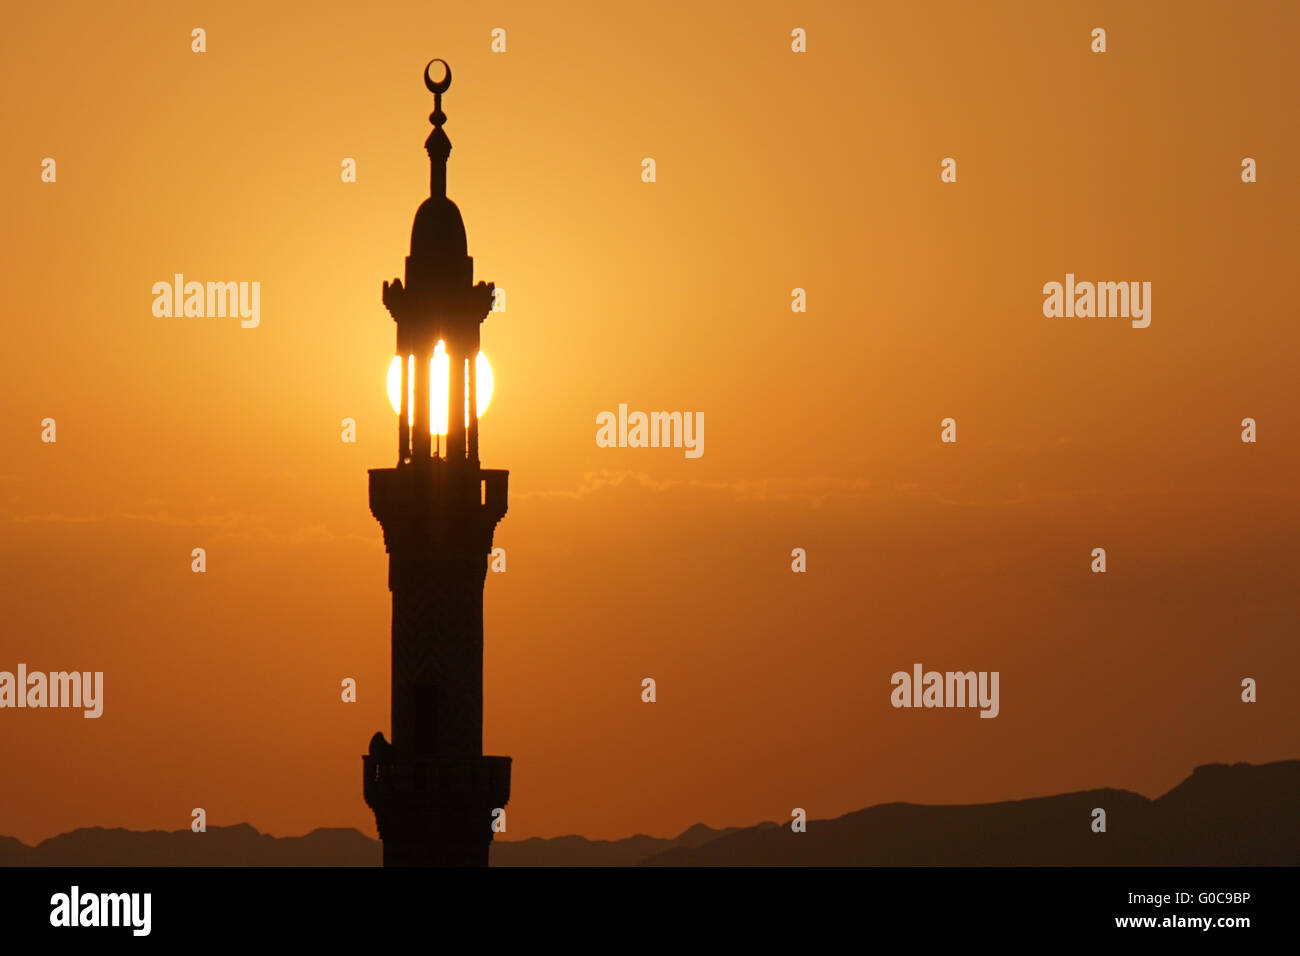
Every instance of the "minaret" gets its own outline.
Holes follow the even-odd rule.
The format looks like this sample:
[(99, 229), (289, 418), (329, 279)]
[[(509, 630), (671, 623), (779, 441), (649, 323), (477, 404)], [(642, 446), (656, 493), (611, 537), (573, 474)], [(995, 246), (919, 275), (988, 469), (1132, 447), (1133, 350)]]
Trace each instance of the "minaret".
[[(479, 467), (477, 370), (481, 324), (492, 308), (494, 285), (474, 281), (461, 212), (446, 195), (446, 165), (451, 147), (440, 102), (452, 79), (446, 62), (434, 59), (425, 68), (425, 84), (434, 95), (433, 129), (425, 143), (430, 159), (430, 195), (416, 211), (404, 281), (384, 282), (382, 300), (396, 323), (396, 365), (400, 365), (397, 465), (369, 471), (369, 507), (382, 526), (389, 562), (389, 586), (392, 596), (392, 742), (375, 733), (364, 761), (364, 797), (375, 814), (387, 866), (487, 866), (495, 810), (506, 806), (510, 784), (510, 757), (483, 756), (483, 590), (495, 526), (507, 511), (507, 471)], [(445, 68), (445, 78), (435, 82), (428, 71), (437, 62)]]

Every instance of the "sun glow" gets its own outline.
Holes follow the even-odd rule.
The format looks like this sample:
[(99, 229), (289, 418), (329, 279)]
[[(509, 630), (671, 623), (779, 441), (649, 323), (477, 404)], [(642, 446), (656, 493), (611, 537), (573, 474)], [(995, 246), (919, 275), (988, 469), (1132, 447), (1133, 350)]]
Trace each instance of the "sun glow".
[[(430, 434), (442, 436), (447, 435), (450, 373), (449, 359), (443, 341), (439, 340), (430, 363)], [(477, 415), (481, 417), (489, 405), (494, 391), (494, 377), (488, 358), (481, 350), (476, 358)], [(394, 411), (400, 414), (402, 369), (401, 356), (394, 356), (389, 366), (387, 378), (387, 393)], [(414, 355), (408, 355), (408, 425), (413, 424), (414, 396)], [(469, 425), (468, 390), (466, 386), (465, 425)], [(467, 384), (469, 368), (467, 359), (463, 365)]]

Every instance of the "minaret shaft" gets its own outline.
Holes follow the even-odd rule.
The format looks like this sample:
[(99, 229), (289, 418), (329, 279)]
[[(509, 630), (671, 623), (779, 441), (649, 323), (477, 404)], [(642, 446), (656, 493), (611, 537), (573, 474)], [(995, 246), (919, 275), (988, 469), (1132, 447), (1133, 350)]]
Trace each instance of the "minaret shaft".
[[(504, 810), (510, 790), (510, 758), (483, 756), (483, 591), (495, 526), (507, 511), (508, 472), (479, 468), (475, 390), (479, 327), (490, 309), (494, 287), (473, 280), (460, 213), (444, 193), (450, 143), (442, 127), (441, 97), (451, 78), (433, 84), (426, 69), (426, 83), (437, 98), (428, 148), (431, 166), (431, 195), (417, 210), (404, 280), (384, 284), (383, 300), (397, 324), (397, 343), (402, 372), (398, 465), (369, 471), (370, 508), (383, 529), (392, 598), (392, 740), (376, 733), (364, 762), (364, 795), (375, 813), (387, 865), (486, 865), (496, 812)], [(440, 340), (448, 357), (445, 447), (435, 447), (431, 433), (441, 423), (431, 421), (431, 359)], [(465, 402), (471, 397), (468, 426)]]

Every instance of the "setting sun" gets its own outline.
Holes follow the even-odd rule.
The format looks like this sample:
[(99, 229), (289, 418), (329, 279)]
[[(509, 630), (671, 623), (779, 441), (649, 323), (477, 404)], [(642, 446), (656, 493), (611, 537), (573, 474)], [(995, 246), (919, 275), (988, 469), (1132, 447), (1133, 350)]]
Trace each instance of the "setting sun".
[[(447, 432), (449, 383), (449, 360), (446, 354), (444, 343), (440, 340), (437, 344), (430, 366), (430, 410), (431, 434), (445, 436)], [(476, 369), (477, 415), (482, 416), (489, 405), (494, 389), (494, 377), (489, 361), (481, 350), (476, 358)], [(401, 356), (394, 356), (389, 367), (387, 377), (387, 393), (394, 411), (400, 413), (401, 395)], [(413, 374), (408, 374), (408, 423), (413, 423), (414, 393), (414, 383)], [(414, 356), (408, 356), (408, 373), (414, 372)], [(465, 410), (466, 426), (469, 418), (467, 398)], [(466, 361), (464, 373), (468, 379), (468, 361)]]

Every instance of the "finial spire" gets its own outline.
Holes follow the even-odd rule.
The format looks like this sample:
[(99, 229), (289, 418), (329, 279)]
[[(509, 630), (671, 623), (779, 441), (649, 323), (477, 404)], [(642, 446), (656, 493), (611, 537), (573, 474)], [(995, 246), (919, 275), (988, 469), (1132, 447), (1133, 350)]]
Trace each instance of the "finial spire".
[[(449, 65), (443, 60), (435, 58), (427, 64), (424, 73), (424, 79), (427, 89), (435, 94), (435, 110), (429, 117), (435, 128), (439, 128), (446, 122), (447, 117), (441, 110), (441, 96), (449, 88), (452, 77)], [(441, 63), (444, 68), (445, 76), (441, 81), (433, 81), (428, 71), (434, 63)]]
[[(424, 73), (424, 81), (427, 89), (435, 95), (435, 108), (429, 118), (434, 127), (426, 141), (425, 146), (430, 158), (430, 196), (436, 198), (446, 198), (446, 162), (451, 149), (451, 143), (442, 127), (448, 119), (441, 107), (442, 94), (450, 87), (452, 75), (449, 65), (443, 60), (435, 58), (427, 64)], [(430, 75), (430, 69), (434, 63), (441, 63), (445, 71), (444, 78), (435, 82)]]

